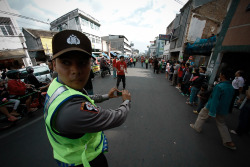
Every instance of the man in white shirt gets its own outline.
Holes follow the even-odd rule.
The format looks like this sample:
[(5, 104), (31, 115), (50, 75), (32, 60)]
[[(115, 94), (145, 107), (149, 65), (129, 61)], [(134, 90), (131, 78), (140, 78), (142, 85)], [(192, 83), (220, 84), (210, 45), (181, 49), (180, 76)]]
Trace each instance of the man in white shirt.
[(232, 83), (233, 88), (235, 89), (235, 93), (231, 103), (230, 109), (232, 113), (232, 111), (234, 106), (234, 104), (236, 97), (240, 95), (241, 94), (242, 94), (243, 89), (244, 85), (244, 81), (245, 83), (243, 76), (242, 78), (243, 72), (242, 70), (238, 70), (235, 74), (235, 78)]

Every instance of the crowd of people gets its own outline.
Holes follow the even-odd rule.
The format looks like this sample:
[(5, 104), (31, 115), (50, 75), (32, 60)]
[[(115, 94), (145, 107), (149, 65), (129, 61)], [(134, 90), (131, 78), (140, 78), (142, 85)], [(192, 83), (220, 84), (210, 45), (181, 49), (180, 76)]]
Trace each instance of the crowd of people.
[[(240, 104), (240, 115), (239, 124), (236, 130), (231, 130), (231, 133), (241, 135), (249, 132), (250, 88), (246, 92), (242, 71), (236, 71), (234, 81), (230, 80), (232, 72), (229, 68), (223, 68), (220, 72), (217, 83), (209, 86), (205, 66), (196, 67), (187, 62), (183, 62), (144, 57), (136, 57), (126, 58), (120, 55), (119, 60), (115, 57), (112, 62), (114, 78), (117, 79), (116, 86), (109, 91), (108, 94), (100, 95), (94, 95), (93, 91), (93, 87), (86, 87), (86, 85), (93, 77), (91, 73), (91, 66), (92, 50), (91, 43), (87, 36), (78, 31), (70, 30), (64, 30), (54, 35), (52, 40), (53, 56), (52, 61), (48, 62), (51, 69), (51, 75), (58, 76), (45, 86), (39, 82), (33, 74), (32, 68), (27, 68), (28, 75), (25, 83), (20, 80), (20, 73), (17, 71), (11, 75), (7, 75), (8, 79), (7, 85), (3, 79), (0, 83), (0, 111), (7, 116), (9, 121), (15, 121), (16, 117), (19, 113), (16, 111), (20, 101), (16, 100), (21, 96), (27, 108), (28, 113), (33, 110), (30, 104), (31, 95), (25, 96), (33, 84), (38, 89), (47, 89), (47, 98), (44, 110), (44, 118), (48, 139), (53, 149), (53, 156), (59, 166), (108, 166), (107, 160), (104, 154), (108, 148), (108, 144), (107, 139), (103, 131), (117, 127), (124, 123), (131, 107), (131, 96), (128, 90), (126, 90), (126, 82), (125, 73), (127, 73), (127, 66), (136, 66), (137, 61), (147, 69), (148, 65), (153, 66), (154, 73), (159, 74), (164, 69), (166, 73), (166, 77), (172, 85), (176, 87), (180, 94), (187, 97), (186, 105), (195, 106), (196, 108), (193, 112), (198, 114), (196, 121), (189, 126), (198, 132), (201, 132), (205, 121), (210, 117), (215, 118), (224, 146), (235, 151), (236, 147), (232, 140), (228, 129), (225, 122), (225, 116), (232, 111), (236, 101)], [(115, 109), (105, 109), (95, 104), (114, 98), (118, 98), (120, 96), (122, 101), (119, 107)], [(11, 100), (15, 104), (11, 112), (2, 105)], [(103, 58), (101, 65), (103, 69), (107, 67)], [(119, 92), (119, 87), (121, 80), (123, 90)], [(240, 100), (236, 100), (239, 96)]]
[[(208, 84), (208, 80), (206, 74), (206, 67), (204, 66), (196, 67), (192, 66), (187, 62), (171, 61), (167, 61), (166, 72), (166, 77), (171, 83), (172, 86), (176, 86), (176, 89), (178, 89), (181, 95), (186, 96), (187, 100), (186, 104), (194, 107), (193, 113), (198, 114), (197, 119), (194, 124), (190, 124), (191, 127), (198, 132), (201, 132), (204, 122), (210, 117), (215, 118), (217, 126), (221, 136), (224, 146), (235, 151), (236, 147), (234, 143), (233, 143), (229, 132), (240, 135), (250, 132), (250, 89), (249, 85), (246, 85), (243, 76), (243, 71), (239, 70), (235, 73), (233, 78), (233, 72), (230, 67), (226, 67), (222, 68), (218, 77), (214, 84)], [(236, 107), (241, 110), (239, 120), (239, 124), (236, 130), (228, 130), (225, 121), (225, 116), (233, 111), (233, 110)]]

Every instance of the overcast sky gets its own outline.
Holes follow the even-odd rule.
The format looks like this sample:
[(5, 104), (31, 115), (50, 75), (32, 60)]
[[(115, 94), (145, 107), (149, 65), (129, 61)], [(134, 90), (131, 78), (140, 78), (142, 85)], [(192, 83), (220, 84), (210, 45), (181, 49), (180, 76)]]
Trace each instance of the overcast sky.
[[(16, 13), (41, 20), (46, 22), (50, 22), (67, 13), (77, 8), (89, 14), (100, 21), (101, 26), (100, 30), (103, 37), (110, 34), (115, 35), (125, 35), (129, 41), (134, 43), (134, 48), (138, 49), (142, 52), (146, 51), (149, 44), (160, 34), (166, 34), (166, 28), (171, 22), (182, 7), (182, 5), (173, 0), (7, 0), (10, 6)], [(49, 25), (44, 24), (19, 18), (17, 21), (20, 27), (49, 30)], [(176, 0), (185, 3), (189, 0)]]

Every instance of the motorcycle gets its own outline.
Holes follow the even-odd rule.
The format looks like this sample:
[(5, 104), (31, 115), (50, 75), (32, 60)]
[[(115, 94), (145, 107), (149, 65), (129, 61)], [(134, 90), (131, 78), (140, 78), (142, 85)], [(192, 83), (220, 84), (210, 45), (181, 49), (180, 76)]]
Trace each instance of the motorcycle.
[[(20, 98), (18, 98), (19, 100), (24, 97), (28, 95), (32, 95), (33, 97), (30, 106), (32, 108), (37, 108), (39, 109), (44, 107), (45, 98), (46, 96), (46, 92), (42, 92), (38, 90), (33, 87), (32, 90), (33, 91), (29, 93)], [(0, 131), (3, 130), (7, 129), (15, 125), (19, 121), (12, 122), (7, 120), (9, 119), (5, 116), (5, 115), (0, 112)], [(19, 120), (27, 116), (32, 116), (33, 114), (33, 112), (27, 113), (26, 103), (20, 103), (17, 109), (17, 113), (21, 114), (19, 115), (21, 116), (16, 116), (18, 119)], [(4, 105), (6, 106), (9, 112), (11, 112), (14, 106), (14, 104), (8, 104)]]
[(102, 68), (101, 71), (101, 77), (104, 78), (106, 76), (104, 75), (111, 74), (110, 71), (109, 67), (105, 67), (107, 68)]

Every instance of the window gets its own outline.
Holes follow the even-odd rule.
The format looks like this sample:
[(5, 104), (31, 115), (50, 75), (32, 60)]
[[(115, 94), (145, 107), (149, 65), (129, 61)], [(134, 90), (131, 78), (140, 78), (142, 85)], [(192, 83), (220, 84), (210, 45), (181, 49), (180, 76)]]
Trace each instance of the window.
[(9, 25), (0, 25), (2, 33), (6, 36), (10, 35), (14, 35), (14, 33), (11, 26)]
[(100, 40), (101, 39), (96, 39), (96, 43), (101, 43)]
[(92, 38), (92, 43), (96, 43), (95, 38)]
[(84, 27), (85, 26), (89, 27), (89, 21), (83, 18), (81, 18), (81, 23)]
[(2, 24), (0, 27), (3, 34), (3, 35), (7, 36), (8, 34), (4, 26)]
[(92, 23), (90, 23), (91, 28), (94, 29), (94, 24)]
[(13, 28), (12, 22), (11, 22), (10, 18), (0, 17), (0, 28), (3, 34), (3, 35), (7, 36), (10, 35), (14, 35), (16, 34), (14, 29)]

